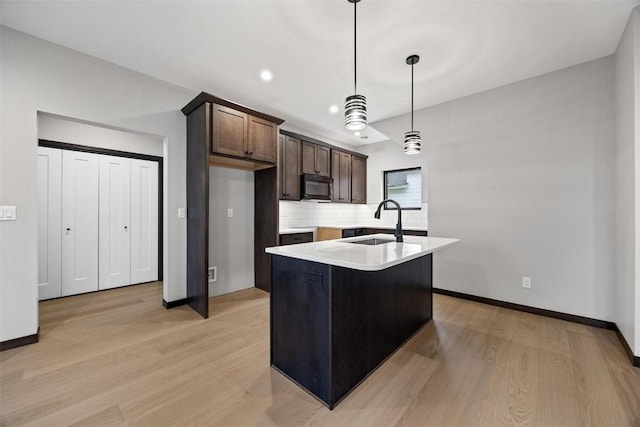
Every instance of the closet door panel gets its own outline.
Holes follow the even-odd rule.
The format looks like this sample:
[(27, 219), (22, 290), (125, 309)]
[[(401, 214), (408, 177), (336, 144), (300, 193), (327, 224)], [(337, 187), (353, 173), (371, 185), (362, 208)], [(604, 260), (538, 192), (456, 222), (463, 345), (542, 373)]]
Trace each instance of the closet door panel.
[(131, 280), (131, 284), (154, 281), (158, 279), (158, 163), (150, 161), (131, 159)]
[(61, 223), (62, 171), (62, 150), (39, 146), (38, 151), (38, 205), (37, 209), (38, 221), (38, 288), (39, 300), (61, 297), (61, 247), (62, 227)]
[(63, 160), (62, 183), (62, 281), (61, 289), (64, 296), (94, 291), (98, 290), (98, 175), (99, 163), (97, 154), (71, 151), (64, 151), (62, 155)]
[(130, 276), (130, 249), (131, 189), (130, 168), (131, 160), (127, 158), (102, 155), (100, 157), (99, 204), (99, 290), (129, 285), (131, 283)]

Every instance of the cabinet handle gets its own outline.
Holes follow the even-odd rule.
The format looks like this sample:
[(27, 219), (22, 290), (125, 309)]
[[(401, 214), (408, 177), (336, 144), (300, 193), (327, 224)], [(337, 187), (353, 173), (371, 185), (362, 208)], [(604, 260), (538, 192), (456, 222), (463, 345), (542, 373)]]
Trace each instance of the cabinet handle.
[(249, 152), (249, 156), (252, 156), (253, 154), (253, 152)]
[(124, 226), (125, 231), (127, 229), (129, 228), (126, 226)]
[(249, 152), (247, 151), (246, 150), (244, 154), (246, 155), (244, 156), (247, 156), (249, 155)]
[(66, 228), (66, 230), (67, 232), (71, 230), (71, 228)]

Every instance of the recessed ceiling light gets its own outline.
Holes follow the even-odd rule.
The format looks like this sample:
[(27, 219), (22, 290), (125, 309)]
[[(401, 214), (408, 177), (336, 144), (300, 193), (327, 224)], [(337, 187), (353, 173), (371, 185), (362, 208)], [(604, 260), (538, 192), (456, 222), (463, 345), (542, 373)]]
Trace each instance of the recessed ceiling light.
[(354, 132), (355, 137), (356, 136), (360, 136), (360, 132), (359, 131), (355, 131), (357, 132)]
[(339, 110), (337, 105), (331, 105), (329, 108), (330, 113), (334, 113), (334, 114), (338, 112), (338, 110)]
[(268, 70), (263, 70), (260, 75), (263, 81), (271, 81), (273, 76), (272, 77), (272, 73)]

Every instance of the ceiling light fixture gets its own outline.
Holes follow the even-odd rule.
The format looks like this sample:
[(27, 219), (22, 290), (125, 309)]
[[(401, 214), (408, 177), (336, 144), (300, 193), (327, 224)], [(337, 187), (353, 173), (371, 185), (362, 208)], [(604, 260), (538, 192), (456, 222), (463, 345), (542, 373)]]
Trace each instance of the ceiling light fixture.
[(337, 113), (339, 109), (337, 105), (331, 105), (329, 109), (330, 113), (334, 113), (333, 114)]
[(271, 81), (273, 76), (272, 77), (272, 73), (268, 70), (263, 70), (260, 75), (263, 81)]
[(406, 58), (406, 63), (411, 66), (411, 131), (405, 132), (404, 139), (404, 150), (405, 154), (418, 154), (421, 150), (421, 138), (420, 131), (414, 131), (413, 127), (414, 123), (414, 78), (413, 67), (419, 60), (419, 55), (412, 55)]
[(367, 126), (366, 96), (357, 94), (357, 60), (356, 37), (356, 26), (357, 20), (356, 9), (357, 3), (361, 0), (349, 0), (347, 1), (354, 4), (354, 91), (355, 95), (348, 96), (345, 100), (345, 127), (350, 131), (361, 130)]

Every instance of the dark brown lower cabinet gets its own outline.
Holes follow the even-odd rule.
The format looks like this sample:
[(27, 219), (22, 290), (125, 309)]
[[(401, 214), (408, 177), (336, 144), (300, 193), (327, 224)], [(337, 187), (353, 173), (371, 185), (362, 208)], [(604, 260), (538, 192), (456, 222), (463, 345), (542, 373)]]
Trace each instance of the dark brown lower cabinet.
[(305, 233), (281, 234), (280, 237), (280, 246), (303, 243), (313, 242), (313, 232), (303, 232)]
[(432, 318), (432, 254), (378, 271), (362, 271), (276, 255), (272, 255), (272, 289), (270, 303), (271, 329), (271, 365), (322, 401), (331, 409), (399, 347)]
[[(382, 228), (366, 228), (364, 234), (394, 234), (396, 229)], [(429, 232), (426, 230), (421, 230), (403, 229), (403, 235), (409, 235), (427, 237)]]

